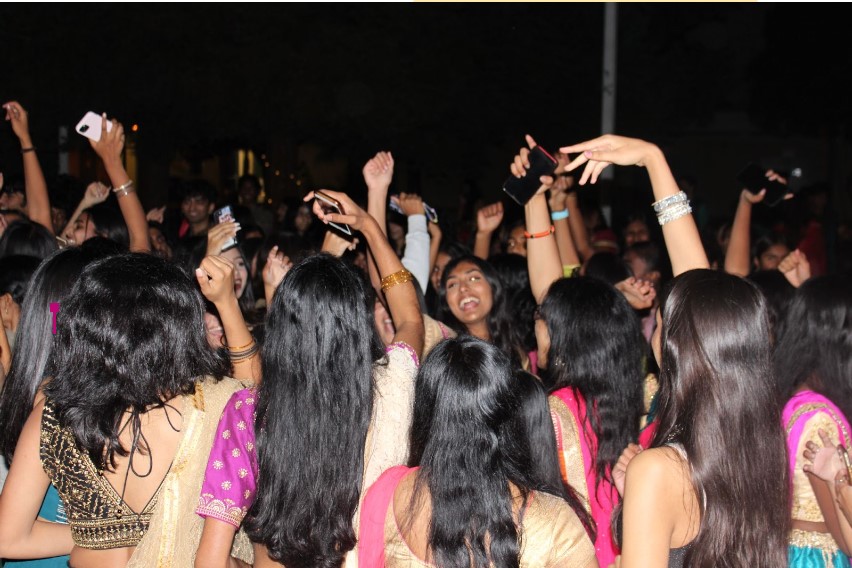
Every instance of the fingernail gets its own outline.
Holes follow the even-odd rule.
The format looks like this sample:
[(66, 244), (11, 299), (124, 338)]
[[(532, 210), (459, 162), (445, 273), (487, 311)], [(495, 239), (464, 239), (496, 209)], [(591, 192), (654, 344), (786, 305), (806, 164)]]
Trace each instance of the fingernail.
[(587, 151), (584, 151), (584, 156), (587, 158), (591, 158), (593, 154), (593, 152), (589, 150), (585, 150)]
[(195, 271), (196, 275), (200, 276), (204, 276), (205, 275), (205, 271), (199, 268), (196, 268)]

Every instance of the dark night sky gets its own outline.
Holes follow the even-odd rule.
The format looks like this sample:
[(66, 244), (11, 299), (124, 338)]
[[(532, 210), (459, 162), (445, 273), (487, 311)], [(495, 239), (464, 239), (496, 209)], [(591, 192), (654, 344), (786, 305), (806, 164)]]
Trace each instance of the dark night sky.
[[(502, 179), (509, 158), (529, 130), (550, 148), (596, 135), (599, 129), (603, 4), (441, 5), (224, 5), (0, 5), (0, 25), (4, 45), (0, 54), (0, 99), (18, 98), (30, 111), (43, 158), (50, 173), (56, 128), (61, 123), (72, 125), (88, 110), (105, 110), (128, 123), (140, 123), (140, 157), (166, 163), (178, 147), (195, 158), (243, 144), (263, 150), (273, 139), (320, 143), (332, 156), (345, 156), (357, 164), (380, 148), (391, 148), (410, 170), (474, 179), (485, 169), (496, 171), (486, 182)], [(668, 141), (710, 129), (719, 113), (747, 113), (756, 130), (777, 136), (842, 134), (850, 115), (850, 93), (836, 84), (851, 70), (846, 27), (833, 6), (693, 4), (619, 5), (619, 35), (617, 132)], [(8, 132), (0, 133), (0, 160), (13, 148)]]

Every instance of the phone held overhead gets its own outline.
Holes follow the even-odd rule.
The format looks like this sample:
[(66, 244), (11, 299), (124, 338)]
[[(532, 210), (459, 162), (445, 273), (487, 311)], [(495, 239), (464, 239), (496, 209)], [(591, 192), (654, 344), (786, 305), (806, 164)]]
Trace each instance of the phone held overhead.
[(747, 165), (739, 174), (736, 179), (740, 183), (751, 193), (757, 195), (765, 188), (766, 192), (763, 203), (770, 207), (774, 207), (784, 200), (785, 196), (790, 192), (789, 188), (784, 184), (777, 180), (771, 180), (766, 177), (766, 169), (759, 165), (752, 162)]
[[(319, 205), (324, 214), (330, 214), (332, 213), (340, 215), (344, 214), (339, 202), (331, 197), (320, 191), (315, 191), (314, 194), (315, 200)], [(328, 224), (333, 227), (350, 236), (352, 235), (351, 229), (348, 225), (329, 221)]]
[(529, 157), (530, 166), (525, 177), (518, 178), (512, 175), (504, 182), (503, 191), (522, 207), (533, 197), (541, 185), (540, 176), (552, 176), (557, 165), (557, 161), (539, 145), (530, 150)]
[[(100, 140), (102, 128), (102, 123), (103, 119), (102, 115), (89, 111), (84, 116), (78, 123), (75, 128), (76, 132), (96, 142)], [(112, 122), (107, 120), (106, 129), (109, 132), (112, 128)]]

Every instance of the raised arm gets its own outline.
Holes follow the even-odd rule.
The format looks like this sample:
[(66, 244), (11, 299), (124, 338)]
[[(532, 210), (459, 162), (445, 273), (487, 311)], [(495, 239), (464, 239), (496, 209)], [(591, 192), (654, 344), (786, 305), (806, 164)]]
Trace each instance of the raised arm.
[(656, 202), (660, 208), (658, 218), (662, 220), (663, 234), (675, 276), (692, 269), (710, 267), (694, 219), (686, 206), (685, 195), (679, 190), (662, 151), (655, 145), (645, 141), (612, 135), (605, 135), (593, 140), (562, 148), (565, 153), (581, 153), (565, 168), (568, 172), (586, 163), (580, 182), (582, 186), (588, 181), (595, 183), (602, 170), (611, 164), (624, 165), (636, 165), (647, 169)]
[(233, 369), (233, 378), (248, 380), (254, 383), (259, 383), (261, 378), (259, 350), (240, 310), (234, 287), (234, 264), (227, 259), (219, 256), (206, 256), (196, 270), (196, 277), (202, 293), (216, 307), (221, 320)]
[(62, 231), (62, 236), (68, 240), (73, 242), (73, 233), (75, 224), (82, 212), (91, 207), (105, 201), (109, 196), (109, 188), (105, 185), (99, 182), (92, 182), (87, 187), (81, 200)]
[(31, 220), (44, 226), (53, 235), (54, 231), (51, 216), (51, 210), (46, 182), (29, 132), (28, 115), (18, 102), (11, 101), (2, 105), (6, 112), (5, 119), (11, 123), (12, 128), (20, 143), (23, 156), (23, 165), (25, 182), (26, 208), (27, 215)]
[[(390, 152), (379, 152), (366, 163), (362, 172), (368, 191), (368, 213), (378, 224), (382, 232), (386, 237), (386, 214), (388, 191), (393, 177), (394, 161)], [(368, 249), (367, 256), (367, 264), (371, 282), (374, 288), (379, 289), (381, 280), (372, 256), (372, 251)]]
[[(314, 203), (314, 213), (325, 223), (331, 222), (344, 223), (363, 234), (376, 264), (379, 274), (382, 278), (381, 284), (396, 331), (393, 342), (401, 341), (406, 343), (414, 349), (418, 356), (422, 354), (425, 334), (423, 320), (414, 286), (413, 277), (403, 266), (376, 220), (351, 200), (346, 194), (327, 190), (322, 191), (339, 202), (344, 214), (324, 214), (318, 204)], [(312, 191), (305, 197), (306, 201), (313, 199), (314, 195)]]
[[(542, 302), (551, 284), (563, 276), (563, 271), (551, 221), (547, 201), (544, 193), (551, 185), (554, 179), (543, 175), (540, 180), (542, 184), (537, 193), (525, 206), (525, 214), (527, 245), (527, 259), (531, 290), (537, 302)], [(510, 167), (511, 173), (517, 177), (525, 176), (530, 165), (528, 158), (529, 151), (537, 145), (532, 137), (527, 134), (526, 139), (529, 148), (521, 148)]]
[(103, 162), (105, 168), (117, 197), (121, 212), (127, 226), (130, 239), (130, 252), (150, 252), (150, 247), (147, 221), (143, 207), (133, 187), (133, 182), (125, 170), (121, 157), (125, 141), (123, 126), (117, 120), (112, 120), (112, 128), (108, 132), (106, 115), (104, 114), (102, 123), (101, 138), (97, 142), (90, 140), (91, 145)]
[[(550, 189), (550, 195), (548, 201), (551, 213), (551, 218), (555, 231), (555, 235), (561, 263), (563, 267), (563, 275), (566, 270), (578, 268), (581, 264), (577, 250), (575, 246), (570, 227), (570, 212), (568, 208), (568, 196), (575, 181), (568, 174), (562, 173), (556, 176), (553, 184)], [(559, 153), (557, 159), (560, 165), (566, 166), (568, 162), (567, 155)]]
[(491, 241), (493, 234), (499, 227), (503, 219), (504, 214), (504, 210), (502, 202), (498, 202), (481, 208), (477, 211), (477, 228), (474, 245), (473, 254), (479, 258), (487, 260), (490, 255)]
[(437, 261), (437, 257), (439, 252), (442, 239), (442, 232), (438, 222), (428, 222), (427, 227), (430, 237), (429, 266), (429, 275), (431, 276)]
[(415, 194), (401, 193), (397, 199), (400, 206), (407, 218), (408, 225), (405, 240), (405, 250), (401, 262), (405, 268), (411, 271), (424, 294), (429, 281), (430, 269), (430, 237), (427, 227), (428, 221), (426, 217), (422, 198)]

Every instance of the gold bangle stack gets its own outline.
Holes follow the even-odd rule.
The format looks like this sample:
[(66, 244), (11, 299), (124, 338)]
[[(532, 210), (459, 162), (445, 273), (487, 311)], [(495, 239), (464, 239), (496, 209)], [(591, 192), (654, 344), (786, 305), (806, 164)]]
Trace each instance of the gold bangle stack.
[(252, 341), (243, 346), (237, 347), (228, 347), (229, 355), (230, 360), (234, 363), (249, 359), (258, 353), (259, 347), (253, 338)]
[(382, 278), (381, 285), (382, 292), (384, 292), (396, 285), (414, 281), (414, 277), (412, 273), (406, 269), (403, 269)]

